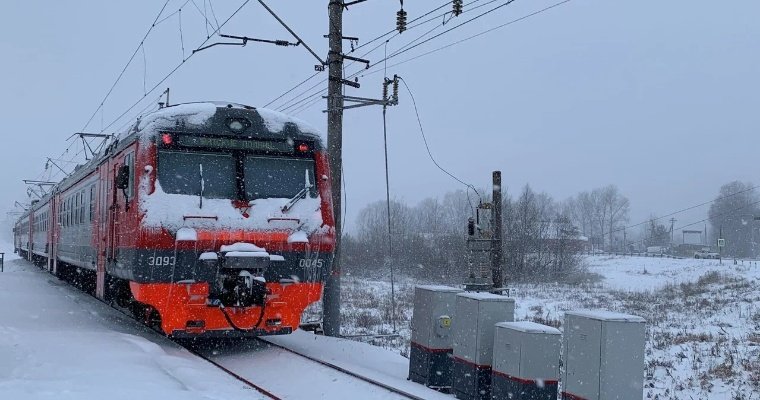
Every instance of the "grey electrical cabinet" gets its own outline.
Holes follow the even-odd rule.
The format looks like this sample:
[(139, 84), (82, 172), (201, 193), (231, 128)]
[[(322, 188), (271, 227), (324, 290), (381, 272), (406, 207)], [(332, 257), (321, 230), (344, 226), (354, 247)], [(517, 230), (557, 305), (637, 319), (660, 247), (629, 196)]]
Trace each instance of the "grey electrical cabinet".
[(506, 322), (497, 324), (495, 333), (492, 374), (492, 400), (518, 399), (525, 400), (557, 400), (561, 336), (559, 329), (527, 321), (520, 322)]
[(457, 398), (467, 400), (490, 400), (491, 369), (493, 354), (493, 342), (496, 323), (514, 321), (515, 302), (513, 298), (487, 293), (461, 293), (457, 295), (455, 316), (456, 320), (453, 329), (453, 373), (452, 390)]
[(452, 331), (453, 316), (455, 311), (456, 295), (463, 290), (444, 286), (415, 286), (414, 307), (411, 325), (411, 334), (409, 380), (437, 389), (447, 389), (451, 387), (451, 376), (453, 344)]
[(563, 355), (564, 363), (562, 399), (613, 400), (639, 400), (643, 398), (643, 382), (646, 320), (637, 316), (605, 311), (567, 311), (565, 315), (563, 342)]

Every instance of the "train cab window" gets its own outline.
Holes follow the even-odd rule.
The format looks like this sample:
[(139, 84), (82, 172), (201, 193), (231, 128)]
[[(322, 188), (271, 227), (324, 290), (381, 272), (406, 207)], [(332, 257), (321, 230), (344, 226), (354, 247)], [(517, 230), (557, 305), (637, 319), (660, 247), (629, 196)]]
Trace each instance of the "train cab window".
[(247, 198), (251, 200), (262, 198), (291, 198), (303, 190), (307, 182), (312, 185), (309, 191), (310, 198), (316, 197), (316, 183), (314, 177), (314, 161), (310, 159), (275, 157), (247, 156), (245, 160), (245, 184)]
[(234, 157), (230, 154), (190, 153), (191, 152), (161, 151), (158, 158), (158, 181), (164, 193), (200, 196), (201, 194), (206, 198), (232, 199), (237, 197), (236, 172), (236, 162)]

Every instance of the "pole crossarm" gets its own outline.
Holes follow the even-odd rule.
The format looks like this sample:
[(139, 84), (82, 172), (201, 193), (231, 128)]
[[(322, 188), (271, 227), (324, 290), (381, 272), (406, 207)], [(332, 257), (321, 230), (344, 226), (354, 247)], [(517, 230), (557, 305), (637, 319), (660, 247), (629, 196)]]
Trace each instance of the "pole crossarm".
[(299, 46), (302, 42), (293, 43), (286, 40), (277, 40), (263, 39), (253, 38), (245, 36), (236, 36), (232, 35), (220, 34), (221, 37), (233, 39), (237, 39), (242, 41), (242, 45), (245, 46), (247, 43), (249, 41), (261, 43), (267, 43), (285, 47), (290, 46)]
[(259, 3), (280, 23), (292, 36), (298, 40), (298, 43), (302, 44), (319, 62), (323, 67), (327, 63), (319, 57), (301, 38), (298, 34), (291, 29), (270, 7), (269, 8), (263, 0), (258, 0)]
[(298, 46), (302, 44), (301, 42), (293, 43), (286, 40), (272, 39), (262, 39), (243, 36), (220, 34), (220, 37), (240, 40), (240, 42), (219, 42), (198, 48), (193, 50), (193, 53), (199, 52), (208, 49), (212, 47), (225, 45), (228, 46), (239, 46), (244, 47), (250, 42), (273, 44), (277, 46), (287, 47), (292, 46)]

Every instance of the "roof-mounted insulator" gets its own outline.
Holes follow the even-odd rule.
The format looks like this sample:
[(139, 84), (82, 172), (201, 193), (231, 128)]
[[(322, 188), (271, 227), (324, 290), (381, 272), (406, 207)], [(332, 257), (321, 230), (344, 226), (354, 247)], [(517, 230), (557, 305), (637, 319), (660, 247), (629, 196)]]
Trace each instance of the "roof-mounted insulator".
[(403, 33), (407, 28), (407, 12), (402, 9), (404, 8), (401, 8), (397, 13), (397, 30), (399, 33)]
[(455, 16), (459, 16), (463, 11), (463, 0), (454, 0), (452, 1), (453, 9), (453, 15)]

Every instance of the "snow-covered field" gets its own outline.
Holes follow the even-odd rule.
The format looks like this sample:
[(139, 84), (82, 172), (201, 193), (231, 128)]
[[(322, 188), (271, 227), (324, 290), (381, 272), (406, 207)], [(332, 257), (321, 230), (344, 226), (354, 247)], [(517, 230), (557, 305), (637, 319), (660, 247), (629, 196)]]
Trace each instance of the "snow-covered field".
[[(604, 309), (640, 315), (648, 320), (644, 399), (760, 399), (760, 266), (751, 261), (737, 264), (725, 259), (722, 266), (717, 260), (669, 259), (634, 257), (610, 257), (592, 256), (587, 259), (588, 270), (603, 277), (597, 282), (571, 285), (556, 283), (510, 285), (517, 300), (516, 319), (529, 320), (561, 327), (565, 311), (575, 309)], [(348, 334), (391, 333), (390, 285), (386, 282), (367, 281), (357, 277), (344, 279), (344, 320)], [(362, 339), (407, 355), (414, 283), (406, 278), (397, 284), (398, 339)]]

